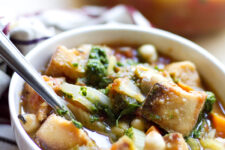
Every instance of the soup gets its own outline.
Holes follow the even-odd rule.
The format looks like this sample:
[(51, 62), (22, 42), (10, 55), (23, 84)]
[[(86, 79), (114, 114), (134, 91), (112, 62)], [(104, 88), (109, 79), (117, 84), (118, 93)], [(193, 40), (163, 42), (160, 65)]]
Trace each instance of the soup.
[(75, 48), (69, 49), (64, 46), (59, 46), (42, 74), (43, 78), (47, 83), (66, 104), (71, 109), (77, 120), (68, 121), (63, 116), (68, 112), (64, 109), (60, 109), (55, 112), (48, 105), (26, 82), (21, 96), (21, 114), (18, 116), (25, 130), (41, 149), (52, 150), (60, 149), (64, 150), (79, 149), (92, 149), (131, 150), (135, 149), (142, 150), (171, 150), (179, 149), (186, 150), (190, 149), (194, 150), (207, 149), (224, 149), (225, 145), (225, 118), (222, 105), (217, 101), (214, 93), (206, 90), (203, 85), (194, 63), (187, 61), (178, 62), (166, 56), (158, 54), (157, 50), (154, 45), (148, 44), (142, 45), (138, 47), (130, 46), (112, 46), (84, 44)]

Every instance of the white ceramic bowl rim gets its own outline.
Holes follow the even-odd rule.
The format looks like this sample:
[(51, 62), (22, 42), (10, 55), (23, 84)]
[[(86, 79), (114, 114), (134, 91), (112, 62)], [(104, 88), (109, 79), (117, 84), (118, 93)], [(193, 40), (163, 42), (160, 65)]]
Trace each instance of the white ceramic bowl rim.
[[(154, 28), (141, 27), (130, 25), (111, 26), (109, 25), (96, 25), (98, 26), (87, 27), (76, 29), (62, 33), (54, 37), (47, 40), (40, 44), (28, 53), (26, 56), (27, 59), (32, 58), (34, 54), (35, 55), (37, 51), (47, 46), (52, 43), (56, 40), (63, 38), (61, 37), (66, 37), (71, 35), (85, 33), (92, 31), (96, 31), (113, 30), (117, 31), (120, 30), (130, 30), (140, 32), (152, 33), (150, 34), (161, 36), (173, 40), (189, 47), (195, 50), (199, 53), (200, 53), (210, 61), (214, 63), (215, 66), (225, 74), (225, 72), (224, 65), (220, 62), (213, 56), (201, 47), (194, 43), (184, 38), (174, 34), (170, 33), (169, 32)], [(19, 132), (26, 141), (35, 149), (40, 149), (25, 131), (19, 121), (17, 113), (15, 109), (15, 86), (16, 80), (20, 77), (15, 73), (14, 73), (10, 84), (9, 93), (9, 106), (11, 118), (11, 120), (15, 122), (15, 125)]]

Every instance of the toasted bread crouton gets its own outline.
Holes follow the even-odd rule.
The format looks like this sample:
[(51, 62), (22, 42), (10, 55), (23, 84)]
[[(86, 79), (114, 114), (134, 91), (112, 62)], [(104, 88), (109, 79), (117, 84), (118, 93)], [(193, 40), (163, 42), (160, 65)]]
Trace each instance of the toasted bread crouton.
[(112, 145), (111, 150), (136, 150), (136, 149), (133, 142), (129, 137), (125, 136), (124, 136), (120, 138), (117, 142)]
[(64, 81), (65, 83), (65, 78), (63, 77), (54, 78), (49, 76), (43, 75), (42, 77), (49, 86), (57, 93), (60, 91), (60, 86)]
[(59, 46), (57, 49), (57, 50), (51, 59), (46, 70), (46, 74), (55, 77), (64, 76), (74, 80), (78, 78), (79, 77), (83, 77), (85, 74), (85, 67), (87, 63), (89, 55), (90, 49), (82, 49), (84, 50), (78, 49), (80, 50), (74, 49), (67, 49), (67, 48), (63, 46)]
[(192, 62), (188, 61), (184, 61), (182, 62), (178, 62), (172, 63), (166, 66), (165, 70), (168, 71), (171, 76), (172, 77), (176, 80), (178, 80), (183, 83), (197, 90), (202, 89), (202, 88), (199, 75), (195, 66)]
[(29, 113), (36, 114), (36, 113), (38, 110), (40, 106), (44, 101), (35, 91), (29, 84), (25, 83), (24, 85), (24, 89), (22, 93), (22, 102), (23, 108), (26, 113)]
[(184, 139), (182, 135), (183, 134), (177, 133), (171, 133), (166, 135), (165, 134), (164, 139), (166, 143), (166, 150), (188, 150), (188, 148), (187, 144)]
[[(35, 91), (29, 84), (25, 83), (24, 85), (24, 89), (22, 93), (22, 102), (23, 108), (26, 113), (30, 113), (37, 114), (41, 111), (42, 115), (42, 120), (43, 118), (43, 112), (48, 112), (45, 110), (49, 110), (48, 105), (47, 107), (45, 103), (44, 105), (44, 100), (40, 97), (38, 93), (35, 92)], [(56, 93), (61, 89), (59, 88), (63, 81), (64, 83), (65, 79), (66, 78), (54, 78), (43, 75), (42, 77), (45, 81)], [(41, 110), (38, 109), (40, 108)]]
[(70, 121), (68, 121), (61, 117), (54, 114), (50, 115), (47, 119), (42, 125), (38, 131), (37, 131), (35, 140), (39, 145), (39, 146), (44, 149), (55, 150), (61, 149), (59, 150), (66, 150), (71, 149), (77, 146), (84, 146), (95, 147), (94, 143), (83, 130), (78, 128)]
[(136, 77), (140, 80), (140, 87), (142, 92), (146, 95), (148, 94), (148, 93), (155, 83), (169, 82), (173, 82), (168, 73), (164, 71), (162, 72), (160, 72), (150, 67), (147, 67), (142, 65), (138, 65), (136, 68), (135, 72), (134, 72)]
[(204, 105), (207, 95), (205, 92), (197, 91), (193, 91), (187, 92), (175, 84), (173, 83), (163, 82), (165, 83), (156, 83), (149, 93), (142, 109), (142, 114), (146, 119), (154, 122), (169, 132), (174, 132), (174, 131), (182, 133), (185, 136), (189, 135), (192, 130), (197, 122), (198, 118), (199, 115)]

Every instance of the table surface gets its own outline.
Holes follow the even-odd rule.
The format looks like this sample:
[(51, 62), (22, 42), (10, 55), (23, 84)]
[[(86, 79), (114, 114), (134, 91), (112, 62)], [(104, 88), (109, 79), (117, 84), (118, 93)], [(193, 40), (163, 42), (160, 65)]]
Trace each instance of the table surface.
[[(92, 0), (0, 0), (0, 14), (2, 15), (7, 13), (10, 14), (19, 14), (30, 13), (36, 11), (49, 9), (58, 8), (63, 8), (70, 9), (78, 7), (89, 4), (91, 4), (90, 1)], [(203, 47), (216, 57), (225, 65), (225, 58), (224, 60), (225, 52), (225, 28), (224, 30), (217, 33), (212, 34), (208, 35), (203, 35), (205, 36), (190, 39)]]

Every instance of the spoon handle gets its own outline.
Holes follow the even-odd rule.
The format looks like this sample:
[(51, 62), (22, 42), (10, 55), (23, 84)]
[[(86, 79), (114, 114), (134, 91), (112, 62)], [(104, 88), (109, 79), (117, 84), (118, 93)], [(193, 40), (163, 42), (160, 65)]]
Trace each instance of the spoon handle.
[(49, 87), (45, 81), (43, 80), (41, 76), (34, 68), (24, 57), (20, 52), (7, 38), (0, 30), (0, 55), (5, 62), (16, 72), (36, 91), (57, 113), (58, 108), (59, 109), (67, 110), (68, 112), (65, 116), (68, 120), (75, 119), (75, 117), (74, 116), (60, 98), (56, 94), (53, 90), (53, 89)]

